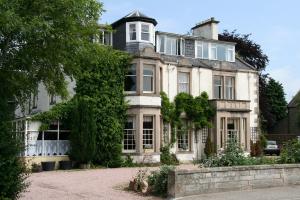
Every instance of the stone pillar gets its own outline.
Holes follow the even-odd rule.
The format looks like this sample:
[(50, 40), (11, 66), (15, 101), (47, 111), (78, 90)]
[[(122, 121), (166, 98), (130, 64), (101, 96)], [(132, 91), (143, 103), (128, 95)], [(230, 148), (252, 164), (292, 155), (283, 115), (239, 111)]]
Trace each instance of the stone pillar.
[(142, 113), (138, 113), (137, 116), (137, 124), (136, 137), (137, 135), (136, 140), (137, 144), (136, 145), (137, 152), (138, 154), (142, 154), (143, 152), (143, 115)]
[(154, 127), (155, 125), (154, 129), (155, 127), (154, 132), (154, 146), (155, 144), (154, 152), (160, 152), (160, 127), (161, 126), (160, 121), (160, 115), (155, 115), (155, 119), (153, 120), (155, 120)]

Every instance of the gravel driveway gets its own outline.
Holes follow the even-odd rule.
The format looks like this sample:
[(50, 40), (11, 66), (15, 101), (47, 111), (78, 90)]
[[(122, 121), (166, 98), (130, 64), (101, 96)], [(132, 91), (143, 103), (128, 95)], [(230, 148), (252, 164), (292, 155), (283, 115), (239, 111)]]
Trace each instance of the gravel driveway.
[(100, 169), (82, 170), (60, 171), (44, 172), (31, 174), (28, 180), (29, 180), (31, 184), (27, 191), (21, 198), (21, 200), (45, 200), (49, 199), (62, 200), (68, 199), (69, 200), (78, 200), (87, 199), (91, 200), (96, 199), (114, 200), (121, 199), (135, 200), (146, 199), (160, 199), (160, 198), (148, 196), (143, 196), (130, 191), (126, 191), (124, 188), (128, 186), (129, 180), (137, 173), (140, 168), (118, 168), (114, 169)]

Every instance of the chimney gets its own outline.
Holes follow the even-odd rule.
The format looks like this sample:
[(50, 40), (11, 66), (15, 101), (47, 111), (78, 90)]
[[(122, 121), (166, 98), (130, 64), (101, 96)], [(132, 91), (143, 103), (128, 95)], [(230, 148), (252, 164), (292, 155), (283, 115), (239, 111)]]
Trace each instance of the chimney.
[(199, 36), (208, 39), (218, 40), (218, 25), (219, 21), (215, 20), (215, 18), (213, 17), (209, 19), (201, 22), (195, 25), (192, 29), (192, 35), (195, 36)]

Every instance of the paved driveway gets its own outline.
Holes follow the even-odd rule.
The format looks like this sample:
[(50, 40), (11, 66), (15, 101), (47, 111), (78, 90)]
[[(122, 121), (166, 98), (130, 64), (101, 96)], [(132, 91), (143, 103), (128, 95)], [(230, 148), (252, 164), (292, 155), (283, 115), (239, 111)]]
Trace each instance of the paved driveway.
[(112, 200), (125, 199), (129, 200), (152, 199), (160, 199), (153, 197), (145, 197), (130, 191), (125, 191), (124, 189), (128, 184), (129, 180), (138, 172), (138, 168), (119, 168), (115, 169), (102, 169), (84, 170), (62, 171), (43, 172), (31, 174), (28, 180), (32, 183), (25, 194), (21, 198), (21, 200), (46, 200), (50, 199), (57, 200), (83, 200), (87, 199), (91, 200), (98, 199)]

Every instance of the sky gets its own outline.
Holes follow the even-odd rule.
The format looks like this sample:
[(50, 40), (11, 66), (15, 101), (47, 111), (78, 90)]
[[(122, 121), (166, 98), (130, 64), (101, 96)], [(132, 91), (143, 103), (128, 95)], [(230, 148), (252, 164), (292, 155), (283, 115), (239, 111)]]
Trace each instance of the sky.
[(288, 103), (300, 89), (300, 45), (298, 40), (300, 37), (300, 0), (253, 0), (249, 1), (235, 0), (216, 0), (212, 1), (208, 0), (187, 0), (183, 1), (175, 0), (102, 0), (105, 11), (101, 17), (100, 22), (109, 24), (121, 18), (134, 10), (138, 10), (150, 17), (154, 18), (158, 21), (157, 30), (182, 34), (187, 34), (195, 24), (208, 18), (213, 17), (220, 21), (219, 26), (219, 32), (236, 30), (242, 34), (251, 34), (250, 39), (261, 45), (264, 53), (268, 56), (270, 60), (265, 72), (283, 85)]

